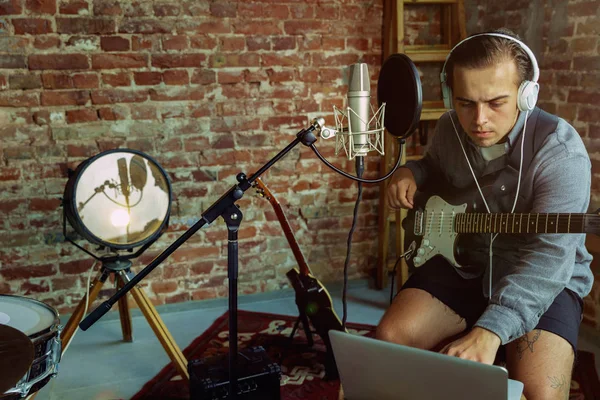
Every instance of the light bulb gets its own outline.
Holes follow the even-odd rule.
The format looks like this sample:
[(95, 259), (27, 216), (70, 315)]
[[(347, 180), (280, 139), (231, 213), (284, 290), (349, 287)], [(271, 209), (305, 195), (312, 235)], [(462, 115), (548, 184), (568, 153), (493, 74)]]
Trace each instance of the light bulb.
[(118, 210), (113, 211), (110, 218), (111, 222), (114, 227), (123, 227), (127, 226), (130, 222), (130, 217), (126, 210), (120, 209), (116, 209)]

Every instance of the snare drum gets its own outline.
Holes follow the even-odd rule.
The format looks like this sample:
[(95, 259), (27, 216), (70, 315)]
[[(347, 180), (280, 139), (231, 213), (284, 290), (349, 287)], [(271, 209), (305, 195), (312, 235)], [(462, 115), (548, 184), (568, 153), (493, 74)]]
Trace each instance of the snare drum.
[(39, 390), (53, 377), (57, 374), (58, 366), (61, 355), (61, 348), (60, 333), (62, 329), (57, 310), (41, 302), (23, 297), (8, 295), (0, 295), (0, 323), (10, 326), (24, 333), (32, 341), (34, 349), (34, 360), (29, 370), (14, 387), (0, 395), (0, 399), (4, 400), (21, 398)]

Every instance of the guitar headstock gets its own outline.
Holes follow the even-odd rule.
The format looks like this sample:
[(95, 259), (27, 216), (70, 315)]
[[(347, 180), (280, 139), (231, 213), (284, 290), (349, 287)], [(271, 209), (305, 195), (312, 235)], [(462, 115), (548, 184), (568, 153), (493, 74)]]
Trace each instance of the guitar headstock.
[(254, 187), (257, 191), (257, 192), (260, 196), (265, 198), (268, 200), (272, 199), (274, 197), (268, 188), (262, 181), (260, 178), (257, 178), (254, 183)]

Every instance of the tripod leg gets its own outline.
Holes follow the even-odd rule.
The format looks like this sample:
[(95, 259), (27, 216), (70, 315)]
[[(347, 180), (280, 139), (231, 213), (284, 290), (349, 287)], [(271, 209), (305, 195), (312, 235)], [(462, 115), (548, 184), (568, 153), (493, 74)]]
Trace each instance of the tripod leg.
[[(142, 290), (136, 286), (131, 289), (131, 293), (148, 322), (180, 375), (185, 381), (189, 381), (189, 374), (187, 368), (187, 360), (179, 348), (158, 314), (156, 310), (148, 298)], [(119, 275), (121, 279), (130, 279), (125, 271), (121, 271)]]
[(307, 340), (309, 347), (312, 347), (314, 342), (313, 343), (312, 333), (310, 327), (309, 321), (307, 316), (306, 313), (301, 313), (299, 318), (301, 318), (303, 327), (304, 330), (307, 338)]
[[(61, 355), (65, 351), (80, 322), (84, 316), (84, 312), (86, 305), (86, 298), (84, 297), (80, 302), (64, 327), (60, 336), (62, 344), (62, 350)], [(98, 276), (95, 279), (92, 284), (87, 301), (88, 308), (94, 301), (98, 295), (104, 283), (109, 275), (106, 270), (102, 270)]]
[[(127, 300), (127, 293), (118, 301), (119, 310), (121, 325), (123, 336), (123, 340), (126, 342), (132, 342), (133, 340), (132, 328), (131, 315)], [(124, 284), (122, 279), (117, 279), (117, 285), (118, 289), (123, 288)]]

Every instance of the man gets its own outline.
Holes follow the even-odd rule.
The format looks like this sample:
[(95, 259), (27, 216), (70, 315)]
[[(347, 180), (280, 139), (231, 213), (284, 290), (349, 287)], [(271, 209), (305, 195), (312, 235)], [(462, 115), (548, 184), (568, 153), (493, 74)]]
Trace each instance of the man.
[[(377, 327), (378, 339), (426, 349), (437, 349), (449, 355), (493, 365), (499, 348), (505, 344), (506, 365), (511, 378), (524, 382), (524, 394), (527, 399), (567, 399), (579, 328), (582, 317), (582, 300), (591, 290), (593, 276), (589, 268), (591, 257), (584, 247), (584, 234), (561, 234), (501, 235), (479, 234), (468, 238), (474, 248), (467, 251), (469, 262), (462, 268), (455, 267), (440, 257), (434, 257), (416, 269), (399, 292)], [(455, 193), (465, 192), (467, 187), (483, 187), (483, 180), (509, 176), (512, 186), (491, 193), (475, 189), (472, 200), (484, 205), (477, 212), (585, 213), (589, 204), (591, 180), (591, 162), (578, 133), (565, 120), (553, 117), (557, 122), (531, 157), (522, 154), (523, 133), (544, 124), (533, 125), (534, 105), (537, 98), (537, 63), (531, 51), (511, 31), (501, 30), (490, 34), (474, 35), (453, 49), (444, 69), (453, 110), (440, 117), (429, 148), (423, 159), (409, 163), (396, 172), (388, 188), (387, 198), (390, 207), (413, 209), (416, 189), (434, 189), (444, 182)], [(519, 161), (510, 175), (510, 162), (516, 154)]]

